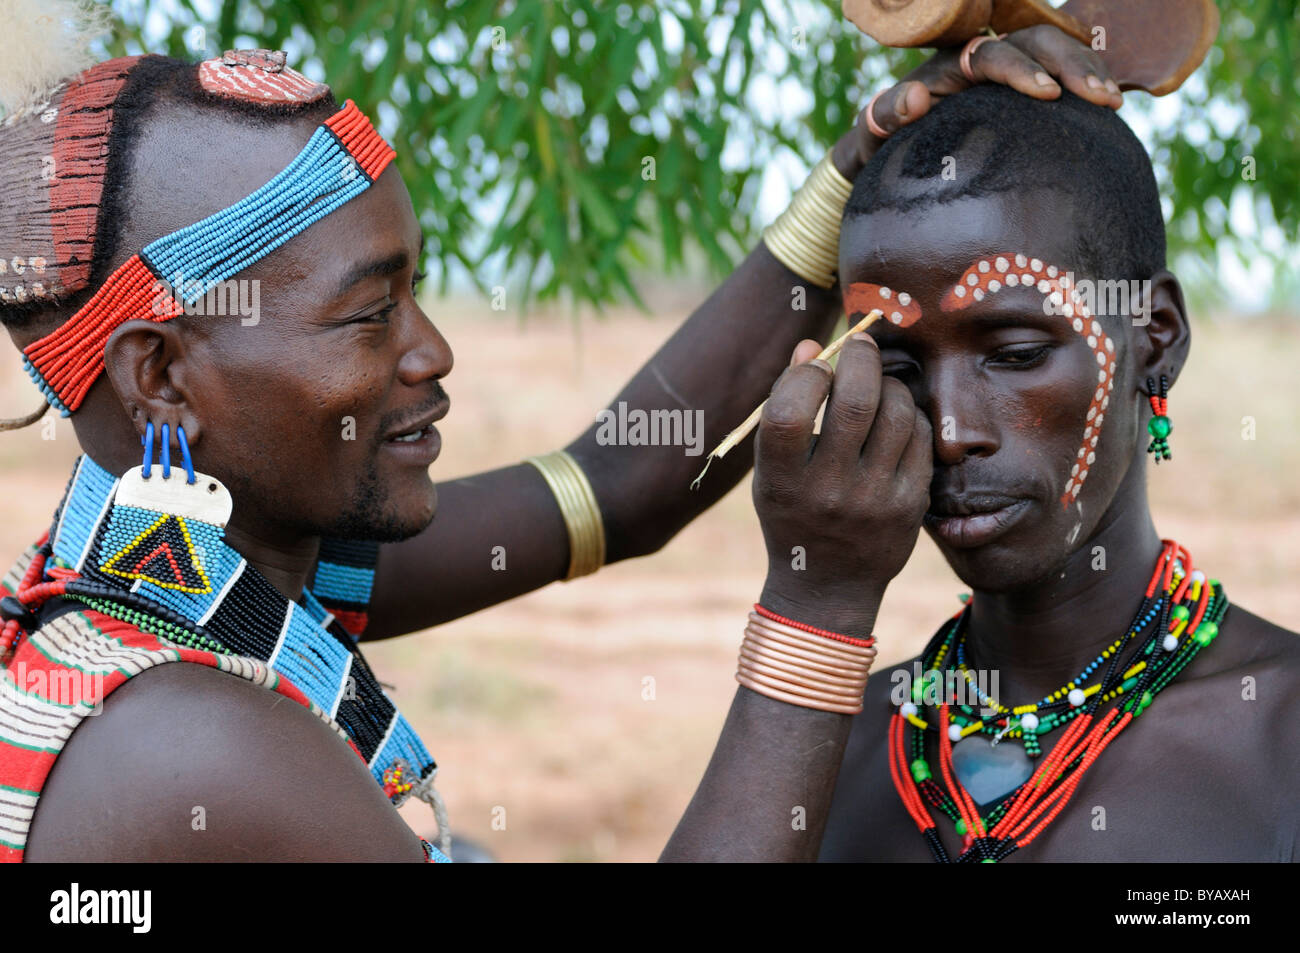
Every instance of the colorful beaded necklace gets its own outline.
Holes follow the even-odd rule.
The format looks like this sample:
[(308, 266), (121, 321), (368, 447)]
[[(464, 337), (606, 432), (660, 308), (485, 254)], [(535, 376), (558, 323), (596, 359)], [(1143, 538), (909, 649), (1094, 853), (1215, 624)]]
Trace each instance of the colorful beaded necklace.
[[(51, 598), (73, 599), (181, 646), (258, 659), (292, 683), (345, 730), (395, 807), (413, 795), (433, 806), (442, 832), (447, 830), (445, 812), (432, 784), (438, 767), (411, 726), (385, 694), (348, 631), (309, 588), (298, 603), (286, 598), (224, 540), (224, 531), (213, 524), (182, 515), (117, 502), (120, 480), (84, 455), (79, 459), (51, 529), (26, 575), (19, 600), (26, 625), (13, 618), (5, 624), (0, 650), (7, 657), (23, 631), (34, 628), (34, 611)], [(365, 607), (374, 570), (355, 563), (367, 544), (336, 544), (332, 549), (354, 563), (324, 563), (317, 569), (317, 586), (348, 605)]]
[[(948, 697), (931, 706), (934, 724), (917, 709), (926, 702), (921, 683), (913, 684), (912, 701), (902, 704), (892, 717), (889, 736), (891, 777), (905, 807), (938, 862), (953, 862), (943, 845), (927, 804), (952, 820), (965, 848), (955, 862), (996, 862), (1032, 842), (1064, 809), (1085, 773), (1109, 743), (1151, 703), (1216, 636), (1229, 602), (1219, 582), (1193, 570), (1190, 554), (1173, 540), (1166, 540), (1140, 607), (1126, 633), (1072, 680), (1037, 703), (1006, 709), (981, 690), (980, 702), (994, 713), (980, 716), (972, 706), (950, 704)], [(1005, 737), (1021, 739), (1032, 758), (1041, 754), (1036, 740), (1059, 727), (1066, 730), (1029, 778), (999, 798), (984, 815), (954, 769), (953, 745), (976, 733), (992, 735), (994, 746)], [(951, 671), (970, 682), (963, 646), (970, 608), (969, 601), (935, 636), (922, 655), (922, 667), (939, 685)], [(939, 767), (945, 786), (936, 782), (925, 752), (927, 731), (938, 735)], [(1105, 663), (1102, 679), (1088, 687), (1082, 686)], [(1100, 716), (1099, 707), (1118, 698), (1121, 703)], [(1143, 643), (1137, 640), (1149, 627), (1152, 631)], [(1128, 646), (1134, 649), (1121, 664), (1121, 657)]]

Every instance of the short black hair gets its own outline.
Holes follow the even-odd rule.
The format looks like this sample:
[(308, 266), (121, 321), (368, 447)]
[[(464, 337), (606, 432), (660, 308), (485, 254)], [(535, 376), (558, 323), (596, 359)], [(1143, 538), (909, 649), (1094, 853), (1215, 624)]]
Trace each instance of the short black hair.
[(1095, 275), (1115, 279), (1145, 279), (1166, 266), (1166, 236), (1154, 170), (1142, 144), (1114, 110), (1085, 101), (1065, 90), (1057, 100), (1036, 100), (1000, 84), (982, 84), (939, 101), (926, 116), (892, 134), (857, 177), (844, 214), (844, 220), (886, 209), (903, 212), (964, 198), (1049, 187), (1067, 192), (1075, 204), (1073, 245), (1082, 265)]

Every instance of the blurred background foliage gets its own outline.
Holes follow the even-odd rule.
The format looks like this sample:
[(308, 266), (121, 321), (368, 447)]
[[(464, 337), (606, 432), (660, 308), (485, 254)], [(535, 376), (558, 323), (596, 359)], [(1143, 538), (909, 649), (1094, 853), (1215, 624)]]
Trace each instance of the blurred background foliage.
[[(105, 51), (114, 55), (147, 51), (198, 59), (235, 46), (287, 49), (291, 65), (359, 103), (398, 150), (398, 162), (428, 236), (428, 265), (442, 288), (467, 281), (482, 291), (510, 284), (528, 301), (557, 298), (595, 306), (637, 296), (634, 276), (644, 271), (669, 272), (701, 261), (713, 273), (725, 273), (757, 239), (764, 176), (779, 159), (806, 169), (848, 128), (871, 92), (921, 61), (924, 52), (883, 49), (842, 19), (838, 0), (457, 0), (438, 4), (377, 0), (354, 5), (336, 0), (111, 0), (118, 26)], [(1269, 279), (1296, 290), (1284, 267), (1300, 230), (1300, 163), (1296, 55), (1299, 0), (1220, 0), (1223, 25), (1208, 60), (1179, 93), (1162, 101), (1131, 93), (1124, 113), (1151, 150), (1165, 199), (1172, 251), (1200, 266), (1210, 285), (1227, 249), (1245, 269), (1264, 263)]]

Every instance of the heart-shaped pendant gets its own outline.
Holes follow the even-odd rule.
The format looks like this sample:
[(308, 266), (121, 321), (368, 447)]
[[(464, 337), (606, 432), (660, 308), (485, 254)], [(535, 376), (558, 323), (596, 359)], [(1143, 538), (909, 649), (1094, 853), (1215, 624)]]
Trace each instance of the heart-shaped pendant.
[(953, 765), (957, 778), (976, 803), (981, 806), (995, 802), (1018, 787), (1031, 777), (1034, 769), (1033, 763), (1021, 745), (1004, 742), (994, 746), (984, 734), (973, 734), (955, 744), (952, 750)]

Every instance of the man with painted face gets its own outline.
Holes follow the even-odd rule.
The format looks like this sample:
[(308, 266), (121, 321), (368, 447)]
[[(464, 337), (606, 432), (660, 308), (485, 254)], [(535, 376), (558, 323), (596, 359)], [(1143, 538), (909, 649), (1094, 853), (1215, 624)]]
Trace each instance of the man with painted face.
[[(666, 855), (908, 861), (1292, 861), (1297, 859), (1297, 812), (1300, 637), (1229, 602), (1215, 557), (1161, 538), (1147, 505), (1146, 457), (1170, 460), (1161, 419), (1177, 415), (1176, 395), (1162, 403), (1186, 366), (1192, 332), (1178, 280), (1166, 268), (1163, 222), (1151, 161), (1118, 115), (1069, 95), (1043, 103), (988, 84), (952, 97), (890, 138), (857, 177), (842, 223), (840, 262), (848, 313), (880, 308), (885, 316), (846, 345), (833, 377), (815, 364), (791, 368), (778, 382), (759, 428), (754, 493), (772, 564), (761, 604), (765, 609), (824, 631), (862, 639), (923, 526), (972, 595), (917, 658), (872, 674), (857, 716), (811, 710), (739, 689), (728, 723), (763, 723), (767, 745), (717, 748), (711, 768)], [(750, 791), (742, 813), (715, 810), (722, 789)], [(933, 453), (916, 453), (912, 424), (928, 423)], [(764, 823), (774, 834), (765, 845), (742, 840), (743, 831)], [(795, 519), (798, 498), (816, 500), (821, 518)], [(806, 812), (806, 840), (789, 833), (792, 809)], [(807, 569), (791, 572), (789, 552), (804, 546)], [(813, 418), (829, 396), (820, 437), (813, 437)], [(1127, 308), (1116, 308), (1118, 284), (1132, 289)], [(1182, 485), (1197, 493), (1195, 472)]]

